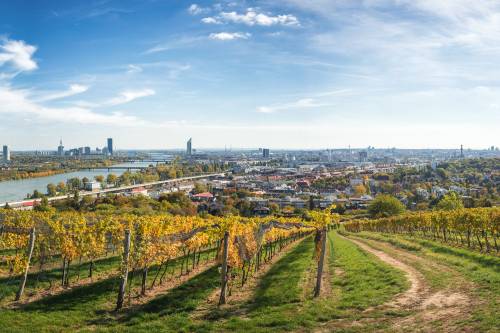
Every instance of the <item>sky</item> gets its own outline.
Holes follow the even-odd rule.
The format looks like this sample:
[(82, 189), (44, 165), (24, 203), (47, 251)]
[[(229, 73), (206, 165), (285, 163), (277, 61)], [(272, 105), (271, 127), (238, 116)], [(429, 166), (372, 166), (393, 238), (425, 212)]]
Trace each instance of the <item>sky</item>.
[(116, 149), (168, 149), (184, 147), (188, 138), (193, 137), (193, 148), (259, 148), (317, 149), (373, 146), (377, 148), (456, 148), (463, 144), (465, 148), (481, 149), (500, 144), (500, 2), (495, 0), (285, 0), (240, 1), (114, 0), (63, 1), (50, 0), (0, 1), (0, 144), (7, 144), (13, 150), (56, 149), (61, 138), (67, 148), (83, 146), (103, 147), (107, 137), (113, 137)]

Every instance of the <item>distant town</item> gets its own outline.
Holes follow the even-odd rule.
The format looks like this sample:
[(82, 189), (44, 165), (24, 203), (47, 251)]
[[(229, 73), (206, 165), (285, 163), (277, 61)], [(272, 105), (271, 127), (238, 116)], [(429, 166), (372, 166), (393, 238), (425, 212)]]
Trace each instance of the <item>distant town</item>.
[[(67, 209), (71, 197), (84, 198), (88, 210), (110, 209), (110, 203), (117, 210), (116, 197), (123, 197), (132, 203), (138, 196), (148, 199), (140, 204), (147, 210), (162, 209), (152, 202), (161, 202), (172, 194), (185, 196), (190, 202), (179, 208), (183, 214), (238, 214), (246, 216), (263, 216), (271, 214), (300, 215), (304, 209), (324, 208), (334, 204), (341, 210), (362, 210), (367, 208), (377, 194), (391, 194), (410, 210), (427, 209), (449, 192), (457, 193), (468, 207), (493, 205), (498, 203), (500, 177), (499, 162), (500, 153), (497, 146), (482, 150), (464, 149), (462, 145), (456, 149), (377, 149), (373, 147), (316, 150), (226, 149), (215, 150), (196, 149), (192, 137), (187, 140), (185, 150), (116, 150), (112, 138), (107, 138), (104, 148), (84, 147), (65, 149), (62, 140), (54, 151), (10, 151), (8, 146), (3, 146), (3, 162), (0, 174), (5, 185), (15, 186), (17, 179), (44, 181), (54, 174), (63, 177), (71, 171), (71, 176), (56, 183), (48, 182), (43, 189), (32, 189), (15, 200), (0, 200), (0, 205), (18, 209), (35, 209), (44, 200), (61, 209)], [(470, 173), (480, 172), (481, 176)]]

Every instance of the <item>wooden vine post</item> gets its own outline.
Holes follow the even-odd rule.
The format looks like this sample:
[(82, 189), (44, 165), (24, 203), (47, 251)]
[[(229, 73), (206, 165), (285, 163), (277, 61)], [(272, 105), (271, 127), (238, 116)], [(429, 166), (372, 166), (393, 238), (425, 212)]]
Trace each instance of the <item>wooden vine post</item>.
[(320, 295), (321, 289), (322, 276), (323, 272), (324, 264), (326, 249), (326, 245), (327, 231), (326, 226), (323, 230), (319, 231), (321, 236), (321, 250), (318, 263), (317, 273), (316, 286), (314, 292), (314, 297), (318, 297)]
[(15, 300), (18, 301), (20, 300), (22, 296), (24, 291), (30, 265), (30, 263), (32, 256), (34, 248), (36, 236), (35, 232), (35, 228), (32, 228), (30, 232), (29, 245), (28, 243), (27, 254), (27, 261), (26, 266), (21, 282), (18, 292), (17, 292)]
[(126, 230), (123, 244), (124, 248), (122, 267), (121, 271), (122, 277), (120, 284), (118, 296), (117, 300), (116, 309), (117, 310), (121, 309), (123, 305), (126, 288), (128, 276), (129, 257), (131, 238), (130, 234), (130, 230)]
[(223, 245), (222, 261), (221, 274), (221, 289), (219, 301), (219, 305), (225, 304), (226, 302), (226, 295), (228, 275), (228, 256), (229, 236), (229, 232), (226, 231), (224, 234)]

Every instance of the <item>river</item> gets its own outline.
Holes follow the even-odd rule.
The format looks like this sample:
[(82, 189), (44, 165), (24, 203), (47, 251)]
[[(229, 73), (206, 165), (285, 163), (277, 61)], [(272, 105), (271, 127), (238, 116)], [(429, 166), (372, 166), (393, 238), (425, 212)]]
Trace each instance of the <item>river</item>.
[[(105, 178), (108, 174), (112, 173), (116, 175), (120, 175), (126, 170), (112, 170), (108, 172), (107, 170), (83, 170), (43, 177), (18, 180), (4, 181), (0, 182), (0, 203), (19, 201), (24, 199), (28, 193), (32, 193), (35, 189), (42, 193), (47, 193), (47, 185), (50, 183), (56, 184), (60, 182), (66, 182), (68, 179), (76, 177), (81, 178), (87, 177), (88, 179), (92, 179), (98, 175), (103, 175)], [(129, 163), (118, 164), (114, 166), (147, 166), (152, 163), (142, 162)]]

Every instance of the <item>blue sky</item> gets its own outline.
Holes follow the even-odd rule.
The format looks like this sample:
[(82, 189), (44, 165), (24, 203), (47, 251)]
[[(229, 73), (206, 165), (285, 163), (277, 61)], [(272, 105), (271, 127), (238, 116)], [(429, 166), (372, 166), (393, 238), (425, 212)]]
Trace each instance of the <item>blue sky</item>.
[(323, 0), (203, 1), (193, 2), (166, 0), (91, 1), (18, 1), (0, 2), (0, 142), (14, 149), (54, 149), (61, 136), (66, 146), (103, 146), (107, 137), (114, 137), (117, 148), (180, 148), (192, 136), (195, 147), (341, 148), (350, 145), (354, 147), (449, 148), (453, 147), (482, 148), (499, 144), (500, 104), (500, 2), (485, 0)]

